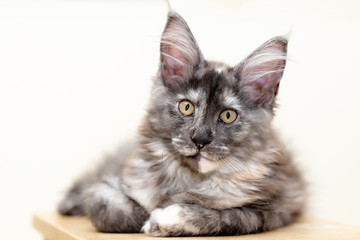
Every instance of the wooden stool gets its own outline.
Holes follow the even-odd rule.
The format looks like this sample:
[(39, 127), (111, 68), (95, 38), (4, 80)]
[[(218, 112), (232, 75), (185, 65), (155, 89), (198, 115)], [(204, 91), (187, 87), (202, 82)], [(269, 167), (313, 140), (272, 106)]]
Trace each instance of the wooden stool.
[[(257, 240), (292, 240), (290, 239), (303, 240), (307, 239), (314, 240), (360, 240), (360, 228), (335, 223), (311, 218), (304, 217), (297, 222), (289, 226), (263, 233), (239, 236), (213, 237), (200, 237), (186, 238), (182, 237), (174, 238), (167, 238), (169, 240), (192, 239), (200, 240), (211, 239), (222, 239)], [(33, 225), (43, 236), (47, 240), (109, 240), (140, 239), (151, 240), (164, 240), (165, 238), (156, 238), (144, 235), (145, 234), (121, 234), (99, 233), (93, 228), (89, 220), (85, 217), (67, 217), (54, 213), (49, 213), (47, 214), (36, 214), (33, 218)]]

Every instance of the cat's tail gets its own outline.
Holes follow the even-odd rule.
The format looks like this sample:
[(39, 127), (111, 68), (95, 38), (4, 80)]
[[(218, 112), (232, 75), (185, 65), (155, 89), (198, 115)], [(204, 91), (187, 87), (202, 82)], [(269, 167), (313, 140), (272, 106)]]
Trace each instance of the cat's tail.
[(73, 216), (77, 216), (86, 215), (86, 206), (85, 206), (87, 198), (86, 195), (86, 190), (89, 186), (89, 182), (83, 180), (81, 181), (77, 181), (66, 193), (64, 197), (60, 203), (59, 202), (58, 207), (57, 209), (60, 214), (64, 215)]
[(149, 215), (146, 210), (135, 201), (126, 195), (123, 191), (118, 181), (118, 178), (110, 178), (91, 175), (75, 183), (65, 196), (58, 206), (59, 213), (72, 216), (86, 215), (91, 221), (96, 229), (102, 232), (114, 232), (139, 233), (144, 223), (149, 217)]

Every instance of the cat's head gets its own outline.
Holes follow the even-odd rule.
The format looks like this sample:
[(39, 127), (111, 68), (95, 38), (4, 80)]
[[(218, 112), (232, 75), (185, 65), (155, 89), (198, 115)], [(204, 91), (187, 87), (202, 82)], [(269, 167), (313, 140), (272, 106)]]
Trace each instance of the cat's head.
[(247, 151), (256, 151), (257, 147), (261, 146), (271, 132), (271, 124), (275, 99), (286, 62), (287, 40), (281, 37), (274, 38), (262, 45), (240, 63), (233, 67), (220, 63), (205, 60), (187, 24), (178, 14), (171, 12), (162, 36), (160, 48), (161, 52), (160, 68), (155, 83), (149, 108), (147, 127), (147, 134), (162, 141), (166, 153), (171, 154), (192, 170), (202, 173), (216, 171), (222, 164), (226, 164), (233, 155), (241, 155), (240, 151), (244, 151), (243, 146), (247, 146)]

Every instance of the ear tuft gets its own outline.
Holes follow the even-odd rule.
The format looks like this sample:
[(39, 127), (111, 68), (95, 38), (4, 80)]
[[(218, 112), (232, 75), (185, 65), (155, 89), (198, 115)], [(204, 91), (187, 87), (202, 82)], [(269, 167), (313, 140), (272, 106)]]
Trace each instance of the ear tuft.
[(281, 37), (277, 37), (270, 40), (256, 50), (234, 69), (236, 77), (240, 80), (241, 90), (242, 95), (254, 106), (259, 107), (267, 107), (272, 108), (277, 94), (280, 81), (281, 80), (286, 63), (287, 47), (287, 40)]
[(170, 11), (165, 29), (162, 35), (160, 48), (161, 54), (161, 76), (166, 87), (168, 87), (175, 83), (189, 78), (193, 72), (195, 68), (203, 59), (202, 55), (192, 34), (185, 20), (178, 14)]

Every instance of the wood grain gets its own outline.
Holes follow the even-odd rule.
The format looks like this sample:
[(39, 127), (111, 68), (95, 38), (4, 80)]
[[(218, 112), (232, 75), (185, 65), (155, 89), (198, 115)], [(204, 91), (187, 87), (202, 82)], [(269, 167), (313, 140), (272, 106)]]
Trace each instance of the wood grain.
[[(312, 218), (304, 217), (297, 222), (289, 226), (272, 231), (263, 233), (239, 236), (209, 237), (194, 237), (191, 239), (201, 240), (215, 239), (262, 240), (287, 240), (291, 239), (302, 240), (356, 240), (360, 240), (360, 228)], [(76, 240), (80, 239), (85, 240), (122, 240), (126, 239), (145, 240), (164, 240), (164, 238), (156, 238), (147, 236), (143, 234), (127, 234), (99, 233), (93, 228), (89, 220), (85, 217), (68, 217), (59, 215), (55, 213), (41, 213), (33, 215), (33, 226), (42, 234), (45, 239), (52, 240)], [(185, 237), (179, 237), (177, 238), (168, 238), (172, 240), (189, 239)]]

